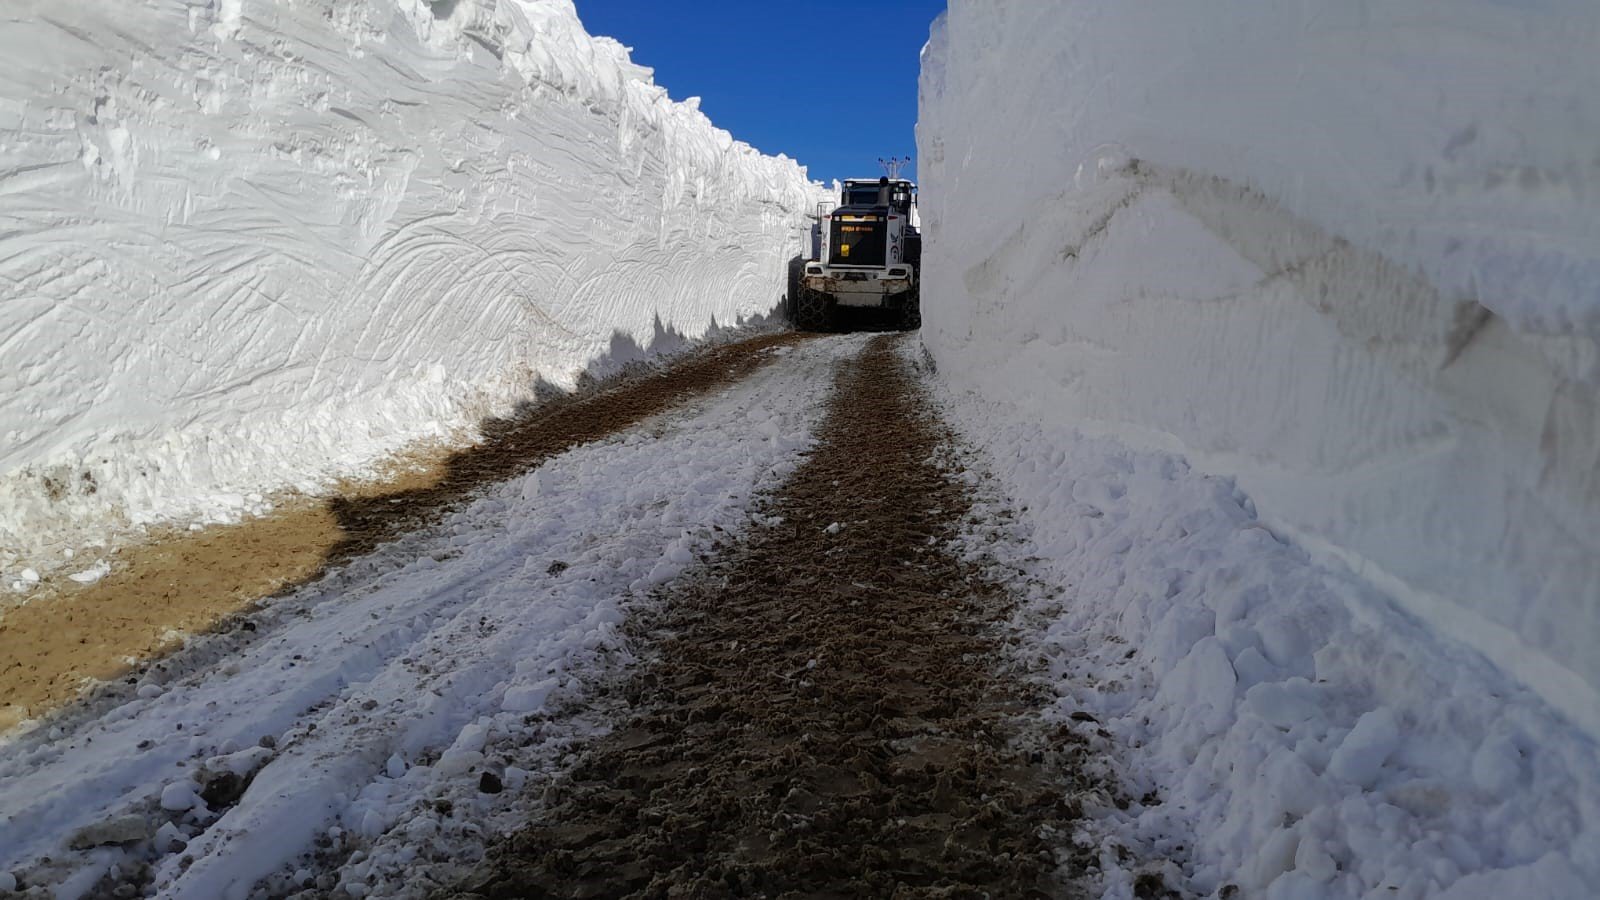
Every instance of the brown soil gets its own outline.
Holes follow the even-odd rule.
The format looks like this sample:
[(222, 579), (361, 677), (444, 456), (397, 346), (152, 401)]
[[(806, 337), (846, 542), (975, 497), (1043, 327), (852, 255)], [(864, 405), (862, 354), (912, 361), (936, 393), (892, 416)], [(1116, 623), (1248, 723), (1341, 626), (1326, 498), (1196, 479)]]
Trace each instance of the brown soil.
[(0, 731), (73, 699), (88, 684), (127, 672), (131, 660), (148, 659), (178, 647), (177, 632), (201, 633), (255, 601), (318, 578), (327, 570), (432, 520), (476, 489), (517, 474), (575, 445), (597, 440), (696, 396), (736, 381), (774, 358), (767, 350), (802, 338), (782, 333), (713, 348), (658, 372), (569, 398), (550, 401), (482, 426), (483, 441), (464, 449), (411, 459), (389, 467), (382, 481), (345, 485), (330, 498), (290, 500), (269, 516), (194, 533), (174, 532), (116, 554), (114, 572), (92, 586), (62, 591), (0, 614)]
[(818, 445), (767, 510), (783, 519), (714, 562), (704, 576), (664, 597), (659, 612), (636, 626), (635, 637), (652, 656), (623, 690), (631, 709), (616, 731), (592, 744), (569, 774), (549, 787), (539, 819), (495, 848), (486, 869), (455, 897), (1025, 897), (1065, 894), (1051, 850), (1073, 817), (1055, 768), (1063, 758), (1017, 724), (1031, 701), (1021, 683), (999, 674), (998, 627), (1008, 608), (1004, 593), (944, 548), (970, 509), (970, 497), (937, 465), (948, 437), (922, 404), (920, 387), (889, 337), (879, 337), (839, 374)]

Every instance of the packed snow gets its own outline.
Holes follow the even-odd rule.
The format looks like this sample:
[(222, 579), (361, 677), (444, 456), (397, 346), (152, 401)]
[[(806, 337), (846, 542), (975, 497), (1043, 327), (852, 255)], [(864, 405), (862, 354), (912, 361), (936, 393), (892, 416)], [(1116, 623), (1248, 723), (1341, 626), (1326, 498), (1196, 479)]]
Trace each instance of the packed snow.
[(1600, 5), (1573, 0), (1507, 7), (1487, 0), (1257, 4), (954, 2), (925, 50), (918, 131), (927, 265), (924, 338), (945, 377), (1039, 421), (1117, 437), (1135, 446), (1178, 452), (1203, 471), (1236, 476), (1269, 525), (1324, 561), (1354, 569), (1434, 627), (1476, 647), (1595, 733), (1600, 727), (1600, 323), (1600, 163), (1592, 137), (1600, 131)]
[(1407, 615), (1353, 573), (1326, 568), (1266, 526), (1233, 480), (1195, 472), (1181, 457), (1018, 417), (986, 396), (946, 386), (943, 402), (949, 419), (974, 451), (973, 469), (995, 476), (998, 492), (971, 527), (971, 553), (992, 559), (1002, 576), (1022, 573), (1026, 603), (1016, 622), (1024, 659), (1060, 698), (1046, 715), (1090, 739), (1129, 796), (1158, 798), (1125, 811), (1103, 799), (1080, 840), (1099, 850), (1107, 898), (1132, 898), (1137, 861), (1170, 860), (1197, 896), (1224, 896), (1231, 883), (1247, 898), (1502, 897), (1507, 884), (1526, 896), (1580, 900), (1600, 881), (1600, 753), (1592, 739), (1492, 664)]
[[(138, 860), (155, 858), (151, 884), (163, 898), (244, 898), (260, 883), (274, 897), (302, 887), (341, 888), (351, 896), (423, 896), (436, 877), (448, 883), (479, 857), (496, 828), (521, 824), (569, 745), (605, 724), (604, 706), (584, 693), (629, 659), (619, 628), (632, 607), (691, 567), (716, 541), (761, 524), (749, 517), (755, 492), (774, 487), (795, 467), (816, 423), (835, 360), (860, 351), (859, 339), (768, 350), (785, 358), (738, 385), (607, 440), (568, 451), (521, 477), (495, 486), (442, 521), (279, 601), (248, 621), (253, 638), (238, 648), (198, 646), (152, 668), (124, 695), (0, 742), (0, 872), (21, 873), (25, 883), (55, 885), (57, 897), (75, 897), (102, 878), (138, 885)], [(224, 773), (253, 780), (243, 799), (228, 795)], [(552, 722), (552, 712), (565, 705), (581, 710)]]
[(453, 437), (532, 392), (539, 381), (569, 387), (577, 374), (771, 312), (784, 294), (785, 260), (798, 251), (817, 189), (793, 161), (763, 156), (707, 121), (694, 99), (674, 103), (617, 41), (587, 35), (570, 0), (363, 0), (83, 3), (25, 0), (8, 5), (0, 35), (0, 448), (0, 575), (6, 588), (31, 592), (38, 579), (71, 566), (60, 551), (148, 521), (210, 522), (265, 509), (275, 489), (315, 490), (417, 439)]
[(1281, 898), (1591, 896), (1600, 880), (1600, 653), (1600, 401), (1600, 220), (1592, 198), (1600, 182), (1591, 136), (1600, 131), (1599, 7), (1565, 0), (1512, 9), (1492, 3), (1139, 4), (953, 0), (924, 51), (918, 138), (927, 267), (923, 337), (951, 418), (1016, 514), (1016, 526), (974, 525), (971, 550), (1029, 580), (1017, 634), (1059, 698), (1052, 715), (1100, 747), (1137, 804), (1103, 803), (1078, 840), (1099, 849), (1109, 897), (1133, 897), (1136, 864), (1163, 859), (1200, 895)]

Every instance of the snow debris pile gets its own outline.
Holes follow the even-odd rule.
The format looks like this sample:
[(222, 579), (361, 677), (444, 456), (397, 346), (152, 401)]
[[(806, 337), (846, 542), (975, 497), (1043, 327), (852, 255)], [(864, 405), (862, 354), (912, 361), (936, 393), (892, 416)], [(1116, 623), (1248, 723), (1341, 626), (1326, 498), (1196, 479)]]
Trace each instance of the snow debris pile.
[(1600, 873), (1600, 700), (1600, 217), (1597, 213), (1600, 61), (1588, 50), (1600, 36), (1600, 7), (1569, 0), (1512, 10), (1491, 2), (1249, 4), (952, 2), (924, 52), (918, 137), (928, 269), (923, 338), (949, 391), (953, 416), (1024, 511), (1041, 587), (1028, 614), (1046, 623), (1033, 648), (1059, 676), (1062, 718), (1083, 709), (1131, 752), (1129, 778), (1155, 802), (1106, 814), (1107, 842), (1139, 842), (1179, 862), (1198, 890), (1272, 897), (1451, 896), (1589, 896)]
[[(1023, 498), (1021, 549), (998, 562), (1029, 577), (1028, 602), (1018, 619), (1025, 657), (1059, 694), (1050, 716), (1094, 743), (1103, 728), (1128, 796), (1146, 798), (1126, 811), (1106, 805), (1082, 840), (1099, 851), (1108, 897), (1132, 898), (1137, 859), (1169, 859), (1199, 896), (1342, 898), (1501, 897), (1515, 884), (1529, 896), (1585, 899), (1600, 872), (1600, 753), (1591, 739), (1495, 666), (1396, 610), (1388, 598), (1352, 573), (1331, 571), (1273, 535), (1231, 479), (1199, 475), (1175, 454), (1134, 451), (1116, 439), (1017, 420), (976, 394), (955, 390), (945, 397), (952, 419), (1011, 496)], [(990, 556), (1012, 546), (987, 526), (975, 529), (972, 552)]]
[(416, 439), (452, 434), (530, 394), (538, 379), (566, 387), (584, 367), (601, 367), (774, 309), (817, 188), (790, 159), (765, 157), (710, 124), (694, 100), (675, 104), (618, 42), (585, 34), (570, 0), (259, 0), (180, 4), (71, 4), (26, 0), (0, 31), (0, 340), (0, 577), (28, 591), (25, 565), (42, 572), (62, 565), (57, 547), (151, 520), (213, 520), (264, 507), (263, 490), (317, 487)]

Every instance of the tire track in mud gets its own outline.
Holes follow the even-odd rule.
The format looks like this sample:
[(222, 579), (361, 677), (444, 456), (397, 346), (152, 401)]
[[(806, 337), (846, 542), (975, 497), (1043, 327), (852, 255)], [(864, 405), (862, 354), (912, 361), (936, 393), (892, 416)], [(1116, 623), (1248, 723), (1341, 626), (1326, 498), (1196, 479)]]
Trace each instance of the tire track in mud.
[(411, 531), (424, 527), (479, 489), (517, 475), (570, 448), (602, 438), (744, 378), (777, 358), (769, 351), (807, 338), (793, 333), (775, 333), (707, 348), (663, 367), (593, 385), (590, 391), (528, 404), (507, 417), (482, 423), (482, 441), (398, 470), (372, 484), (347, 484), (326, 499), (288, 503), (269, 516), (198, 532), (169, 534), (119, 553), (114, 571), (99, 583), (0, 611), (0, 733), (26, 718), (41, 716), (78, 698), (86, 682), (103, 680), (86, 701), (97, 707), (123, 699), (135, 689), (132, 682), (102, 682), (142, 671), (183, 647), (173, 634), (199, 635), (224, 630), (233, 646), (261, 637), (237, 614), (263, 598), (281, 597)]
[(972, 506), (967, 490), (938, 465), (949, 437), (924, 404), (920, 387), (892, 337), (878, 337), (838, 374), (818, 445), (766, 510), (782, 520), (730, 551), (632, 628), (649, 659), (622, 689), (631, 710), (546, 792), (541, 818), (497, 846), (485, 870), (451, 897), (1046, 896), (1071, 892), (1057, 880), (1057, 854), (1077, 807), (1066, 799), (1060, 768), (1071, 751), (1056, 751), (1017, 722), (1033, 701), (1024, 685), (1000, 674), (999, 628), (1010, 606), (1006, 594), (946, 549)]

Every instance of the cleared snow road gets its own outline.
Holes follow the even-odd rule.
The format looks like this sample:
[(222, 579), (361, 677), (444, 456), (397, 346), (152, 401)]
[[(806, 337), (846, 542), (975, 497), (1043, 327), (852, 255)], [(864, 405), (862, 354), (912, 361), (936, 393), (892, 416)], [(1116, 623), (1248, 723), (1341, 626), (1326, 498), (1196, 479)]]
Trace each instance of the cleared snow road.
[(815, 446), (795, 473), (767, 499), (768, 526), (755, 530), (696, 575), (670, 585), (658, 607), (631, 624), (644, 659), (620, 691), (629, 699), (614, 732), (585, 746), (581, 759), (551, 787), (530, 825), (499, 845), (487, 870), (437, 899), (512, 900), (533, 897), (1069, 897), (1091, 858), (1056, 852), (1074, 829), (1078, 806), (1067, 798), (1102, 786), (1076, 777), (1074, 746), (1036, 727), (1029, 694), (1007, 664), (1003, 626), (1011, 606), (1006, 578), (991, 580), (955, 550), (974, 492), (951, 461), (959, 458), (898, 338), (883, 336), (839, 370)]
[[(871, 591), (877, 557), (844, 554), (855, 543), (881, 550), (890, 532), (847, 510), (896, 489), (885, 466), (911, 433), (856, 401), (842, 401), (860, 444), (823, 434), (822, 405), (840, 361), (859, 359), (868, 338), (830, 337), (770, 350), (782, 359), (729, 388), (494, 485), (428, 528), (398, 539), (250, 619), (259, 632), (236, 653), (188, 651), (119, 704), (89, 707), (0, 747), (0, 888), (11, 871), (59, 896), (254, 897), (416, 897), (481, 884), (485, 846), (520, 827), (529, 872), (573, 848), (537, 812), (569, 809), (568, 825), (632, 826), (607, 807), (608, 771), (655, 781), (673, 822), (698, 810), (720, 829), (722, 808), (759, 809), (776, 795), (701, 790), (705, 772), (639, 771), (648, 754), (607, 730), (643, 712), (690, 753), (709, 753), (730, 785), (782, 774), (788, 748), (748, 744), (748, 721), (784, 727), (833, 677), (882, 663), (952, 699), (941, 661), (972, 661), (959, 647), (922, 667), (904, 644), (878, 647), (873, 638), (890, 626), (916, 631), (915, 608), (934, 611), (968, 576), (895, 588), (926, 603), (843, 604), (860, 623), (822, 636), (870, 662), (854, 668), (807, 645), (814, 620), (771, 614), (810, 591)], [(1587, 897), (1600, 869), (1596, 744), (1491, 665), (1407, 619), (1353, 573), (1324, 567), (1272, 533), (1234, 483), (1191, 471), (1183, 459), (1040, 424), (1023, 411), (923, 378), (954, 439), (909, 455), (919, 467), (935, 456), (971, 491), (970, 503), (931, 502), (924, 511), (966, 509), (953, 542), (945, 524), (926, 532), (929, 549), (953, 544), (957, 567), (1023, 600), (1008, 641), (1048, 705), (1025, 711), (1082, 777), (1065, 798), (1083, 816), (1044, 847), (1011, 841), (1024, 855), (1042, 850), (1114, 899), (1171, 889), (1186, 897)], [(876, 711), (843, 722), (837, 747), (864, 742), (830, 780), (778, 785), (789, 803), (846, 792), (838, 834), (865, 822), (872, 852), (900, 853), (906, 824), (876, 813), (928, 801), (938, 816), (962, 809), (936, 790), (877, 794), (906, 773), (871, 774), (906, 748), (895, 731), (926, 711), (895, 714), (917, 692), (878, 692), (890, 679), (841, 679), (840, 700), (868, 698)], [(697, 697), (681, 684), (632, 710), (618, 675), (638, 647), (688, 676), (729, 661), (722, 697)], [(693, 877), (788, 880), (793, 858), (734, 856)], [(613, 855), (673, 853), (678, 829), (659, 828), (666, 839), (584, 851), (605, 872)], [(986, 801), (985, 823), (1043, 823), (1049, 815), (1010, 800)], [(741, 649), (767, 643), (793, 656), (794, 666), (767, 672)], [(799, 462), (808, 446), (842, 470), (861, 459), (864, 485)], [(825, 571), (751, 566), (750, 560), (818, 558)], [(755, 613), (756, 625), (742, 636), (719, 588)], [(872, 375), (853, 383), (891, 408), (895, 390)], [(696, 622), (696, 601), (719, 612)]]
[(297, 858), (348, 856), (348, 842), (369, 842), (403, 822), (409, 855), (423, 845), (468, 861), (484, 835), (477, 825), (439, 812), (459, 803), (479, 804), (478, 822), (511, 808), (518, 791), (483, 793), (485, 772), (507, 787), (523, 788), (527, 773), (502, 767), (497, 750), (517, 746), (523, 759), (558, 750), (563, 736), (538, 721), (583, 674), (615, 663), (625, 651), (616, 631), (628, 605), (685, 570), (718, 533), (746, 527), (752, 495), (781, 481), (808, 443), (835, 360), (860, 351), (860, 339), (806, 342), (764, 351), (790, 357), (725, 391), (612, 437), (562, 454), (533, 471), (497, 485), (424, 531), (412, 534), (275, 604), (256, 626), (272, 632), (237, 655), (151, 682), (133, 699), (91, 719), (12, 739), (0, 751), (0, 872), (15, 871), (25, 885), (52, 884), (58, 896), (79, 896), (128, 884), (175, 898), (245, 897), (260, 878), (293, 871)]

